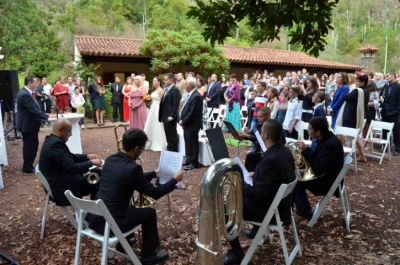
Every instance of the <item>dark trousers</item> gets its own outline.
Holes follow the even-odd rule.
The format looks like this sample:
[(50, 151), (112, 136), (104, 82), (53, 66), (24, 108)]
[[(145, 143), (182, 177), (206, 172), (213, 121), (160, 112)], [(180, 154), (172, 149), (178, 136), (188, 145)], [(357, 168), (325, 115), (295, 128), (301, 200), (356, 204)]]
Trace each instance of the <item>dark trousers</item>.
[[(400, 127), (399, 116), (397, 115), (393, 115), (389, 116), (385, 114), (382, 114), (382, 121), (391, 123), (392, 122), (394, 123), (393, 132), (393, 139), (395, 147), (395, 151), (397, 152), (400, 152), (400, 144), (399, 139)], [(383, 130), (383, 138), (386, 139), (387, 139), (387, 135), (388, 131), (387, 130)]]
[(257, 165), (261, 159), (262, 158), (262, 154), (261, 153), (257, 153), (253, 152), (255, 153), (249, 153), (246, 155), (245, 162), (245, 168), (246, 168), (248, 172), (254, 172)]
[(186, 163), (188, 163), (194, 166), (197, 166), (198, 164), (199, 145), (198, 138), (198, 131), (193, 132), (184, 130), (185, 151), (186, 155)]
[(45, 108), (45, 112), (47, 113), (51, 113), (51, 100), (47, 99), (49, 100), (45, 100), (44, 102)]
[(167, 144), (167, 150), (169, 151), (178, 152), (179, 137), (178, 136), (176, 127), (177, 125), (177, 121), (174, 120), (170, 121), (166, 121), (166, 118), (165, 121), (163, 123), (166, 136)]
[(34, 169), (33, 163), (34, 163), (37, 154), (39, 142), (38, 137), (38, 133), (22, 133), (23, 139), (23, 158), (24, 162), (23, 163), (23, 170), (27, 171), (30, 170)]
[(307, 183), (305, 182), (298, 182), (293, 192), (293, 202), (295, 203), (296, 207), (296, 211), (301, 214), (306, 215), (310, 214), (312, 211), (307, 195), (306, 190)]
[(94, 100), (93, 99), (89, 100), (91, 101), (92, 109), (93, 119), (94, 123), (97, 123), (96, 112), (97, 111), (93, 108), (94, 104)]
[(123, 119), (123, 109), (122, 102), (120, 103), (115, 103), (114, 101), (113, 106), (113, 121), (117, 121), (118, 117), (118, 110), (120, 117), (119, 115), (121, 122)]
[(289, 133), (288, 130), (284, 130), (284, 133), (285, 137), (295, 139), (297, 140), (298, 138), (298, 131), (297, 133), (296, 129), (293, 129), (292, 133)]
[[(312, 113), (307, 113), (303, 112), (302, 115), (302, 121), (305, 122), (309, 122), (309, 121), (312, 117)], [(309, 138), (308, 130), (304, 130), (303, 133), (303, 140), (308, 140)]]

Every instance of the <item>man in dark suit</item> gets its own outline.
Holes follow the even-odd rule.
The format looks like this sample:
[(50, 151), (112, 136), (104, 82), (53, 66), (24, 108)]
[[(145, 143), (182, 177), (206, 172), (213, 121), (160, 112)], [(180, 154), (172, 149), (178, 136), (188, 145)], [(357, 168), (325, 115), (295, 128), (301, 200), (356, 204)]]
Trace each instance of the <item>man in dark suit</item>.
[(18, 92), (17, 97), (17, 131), (21, 132), (23, 137), (23, 173), (34, 173), (35, 171), (33, 164), (36, 157), (39, 143), (38, 137), (38, 133), (40, 129), (42, 119), (48, 121), (49, 115), (43, 112), (32, 94), (35, 90), (38, 84), (37, 79), (32, 76), (27, 76), (24, 81), (24, 87)]
[[(71, 205), (63, 193), (67, 190), (71, 190), (74, 195), (80, 198), (90, 194), (92, 199), (95, 199), (99, 186), (99, 182), (91, 185), (83, 175), (88, 172), (90, 167), (95, 166), (100, 167), (102, 163), (101, 156), (93, 154), (72, 154), (66, 144), (71, 135), (72, 125), (70, 121), (64, 118), (60, 118), (54, 122), (52, 133), (45, 138), (40, 155), (39, 162), (39, 169), (47, 180), (50, 186), (56, 205), (61, 206)], [(97, 169), (93, 169), (97, 174), (101, 175), (101, 170)]]
[[(150, 207), (138, 208), (130, 205), (131, 196), (135, 190), (145, 195), (155, 199), (159, 199), (168, 193), (174, 190), (175, 186), (183, 177), (182, 171), (176, 172), (172, 178), (164, 184), (155, 186), (149, 181), (157, 177), (158, 170), (144, 173), (142, 167), (135, 162), (139, 157), (143, 151), (146, 143), (148, 139), (145, 133), (140, 129), (132, 128), (123, 134), (122, 143), (123, 148), (117, 153), (108, 157), (105, 162), (102, 172), (102, 178), (98, 195), (98, 199), (102, 199), (122, 232), (125, 232), (140, 224), (142, 225), (142, 264), (155, 264), (168, 258), (168, 252), (164, 251), (159, 252), (155, 252), (159, 244), (159, 239), (157, 227), (157, 219), (156, 210)], [(104, 218), (89, 214), (87, 218), (90, 227), (102, 235), (104, 232)], [(117, 245), (117, 251), (123, 250), (121, 245)], [(133, 235), (127, 237), (129, 242)]]
[[(395, 151), (392, 155), (396, 156), (400, 155), (400, 124), (399, 120), (400, 114), (400, 84), (396, 82), (396, 77), (395, 73), (390, 73), (385, 77), (389, 84), (385, 85), (383, 89), (384, 93), (384, 100), (382, 106), (382, 121), (391, 123), (392, 122), (394, 123), (393, 132), (393, 138), (395, 147)], [(383, 130), (383, 138), (387, 140), (387, 130)]]
[(159, 122), (163, 122), (166, 136), (167, 144), (167, 150), (170, 151), (178, 152), (178, 148), (179, 140), (176, 127), (178, 122), (179, 116), (179, 107), (181, 96), (179, 89), (174, 85), (174, 76), (171, 72), (164, 75), (165, 91), (162, 99), (161, 99), (159, 111)]
[(95, 82), (94, 82), (90, 84), (88, 88), (88, 92), (90, 97), (90, 101), (92, 106), (93, 118), (94, 124), (97, 124), (96, 112), (93, 108), (95, 99), (98, 97), (99, 93)]
[(320, 177), (313, 180), (302, 182), (298, 182), (294, 191), (294, 201), (296, 205), (297, 213), (308, 220), (311, 220), (313, 214), (307, 197), (306, 190), (308, 190), (317, 196), (323, 196), (327, 194), (333, 183), (336, 179), (342, 168), (344, 163), (344, 154), (342, 142), (329, 130), (327, 119), (320, 116), (312, 118), (309, 122), (308, 132), (312, 139), (316, 139), (317, 145), (314, 151), (309, 146), (302, 142), (297, 142), (296, 145), (302, 150), (302, 154), (309, 164), (315, 175)]
[[(276, 120), (269, 119), (263, 123), (261, 136), (266, 144), (267, 149), (256, 168), (253, 176), (253, 186), (246, 184), (244, 185), (243, 200), (243, 219), (250, 220), (258, 222), (262, 222), (281, 184), (289, 183), (295, 180), (295, 176), (294, 159), (290, 151), (281, 142), (283, 131), (282, 125)], [(231, 249), (223, 258), (225, 265), (232, 264), (239, 264), (244, 256), (243, 250), (241, 248), (238, 237), (230, 241)], [(284, 224), (289, 224), (291, 215), (291, 196), (287, 196), (280, 204), (278, 208), (281, 219)], [(253, 238), (258, 230), (258, 227), (255, 226), (252, 231), (246, 231), (246, 236)], [(277, 222), (273, 218), (271, 222)]]
[(221, 83), (218, 81), (217, 80), (217, 76), (216, 74), (212, 74), (211, 77), (211, 81), (208, 88), (206, 99), (207, 103), (207, 107), (212, 108), (219, 108), (220, 100)]
[(123, 97), (122, 90), (123, 86), (120, 82), (120, 78), (119, 77), (115, 77), (115, 83), (112, 83), (111, 88), (112, 95), (113, 115), (113, 122), (116, 122), (118, 118), (118, 114), (117, 111), (119, 111), (120, 119), (118, 119), (122, 122), (124, 122), (123, 117)]
[(188, 94), (188, 97), (183, 106), (180, 114), (180, 118), (179, 125), (182, 126), (184, 133), (185, 147), (186, 157), (186, 161), (183, 165), (187, 166), (184, 170), (191, 170), (198, 167), (198, 159), (199, 149), (198, 136), (199, 132), (202, 127), (202, 113), (203, 103), (202, 98), (200, 94), (197, 90), (196, 80), (193, 76), (186, 79), (185, 89)]

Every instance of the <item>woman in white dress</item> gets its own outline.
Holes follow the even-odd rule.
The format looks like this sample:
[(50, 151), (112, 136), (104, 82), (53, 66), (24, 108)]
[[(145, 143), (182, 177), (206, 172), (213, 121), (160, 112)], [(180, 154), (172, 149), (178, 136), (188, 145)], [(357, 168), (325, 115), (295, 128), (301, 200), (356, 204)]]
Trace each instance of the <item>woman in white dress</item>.
[(150, 109), (145, 125), (144, 130), (147, 136), (149, 141), (149, 145), (147, 145), (146, 150), (159, 151), (166, 150), (167, 146), (167, 143), (165, 134), (163, 124), (158, 121), (159, 109), (160, 102), (163, 96), (164, 92), (163, 88), (161, 86), (161, 79), (156, 76), (153, 80), (153, 84), (154, 90), (151, 94), (152, 101)]

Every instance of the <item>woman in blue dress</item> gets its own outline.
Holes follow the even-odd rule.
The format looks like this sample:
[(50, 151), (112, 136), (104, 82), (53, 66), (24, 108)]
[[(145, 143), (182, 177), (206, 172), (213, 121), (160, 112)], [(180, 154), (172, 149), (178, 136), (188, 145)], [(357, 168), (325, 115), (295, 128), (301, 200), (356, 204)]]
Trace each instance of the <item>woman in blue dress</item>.
[(334, 129), (335, 127), (337, 118), (340, 110), (344, 102), (342, 96), (348, 93), (349, 93), (349, 88), (348, 84), (349, 82), (347, 73), (343, 72), (340, 72), (336, 77), (336, 88), (334, 96), (328, 108), (328, 115), (332, 115), (332, 119), (331, 128)]
[(239, 83), (236, 79), (236, 74), (231, 74), (230, 77), (230, 84), (226, 92), (226, 94), (225, 99), (227, 103), (225, 120), (231, 122), (234, 127), (237, 131), (241, 129), (240, 108), (240, 87)]

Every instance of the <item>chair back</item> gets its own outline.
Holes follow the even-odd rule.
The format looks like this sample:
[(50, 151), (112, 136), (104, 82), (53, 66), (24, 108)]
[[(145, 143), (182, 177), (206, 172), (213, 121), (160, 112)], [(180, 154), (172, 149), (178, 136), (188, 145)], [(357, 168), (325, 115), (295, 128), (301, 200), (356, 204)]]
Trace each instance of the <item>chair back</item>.
[(54, 198), (51, 191), (50, 187), (47, 180), (42, 173), (41, 173), (39, 169), (39, 165), (38, 164), (35, 168), (35, 174), (38, 178), (41, 183), (45, 189), (52, 198)]
[(269, 224), (271, 220), (275, 213), (279, 213), (277, 212), (278, 207), (282, 200), (288, 196), (293, 190), (297, 183), (299, 178), (298, 177), (296, 173), (296, 177), (294, 181), (290, 183), (286, 184), (281, 184), (279, 189), (276, 194), (272, 203), (270, 206), (268, 211), (262, 223), (264, 227), (265, 226)]
[[(349, 154), (345, 157), (344, 162), (344, 164), (341, 171), (339, 172), (338, 176), (335, 181), (331, 187), (331, 189), (337, 190), (336, 189), (341, 181), (342, 181), (346, 174), (353, 160), (350, 154)], [(332, 193), (333, 194), (334, 190)], [(329, 192), (331, 192), (330, 190)]]
[(393, 130), (394, 124), (394, 123), (385, 122), (372, 120), (370, 125), (370, 129), (380, 128), (381, 129), (387, 130), (391, 132)]
[(358, 129), (351, 128), (347, 127), (343, 127), (338, 125), (338, 126), (335, 127), (334, 133), (337, 137), (337, 135), (341, 135), (353, 138), (351, 142), (351, 150), (350, 154), (354, 154), (352, 153), (355, 152), (356, 148), (356, 144), (359, 136), (360, 134), (360, 130)]

